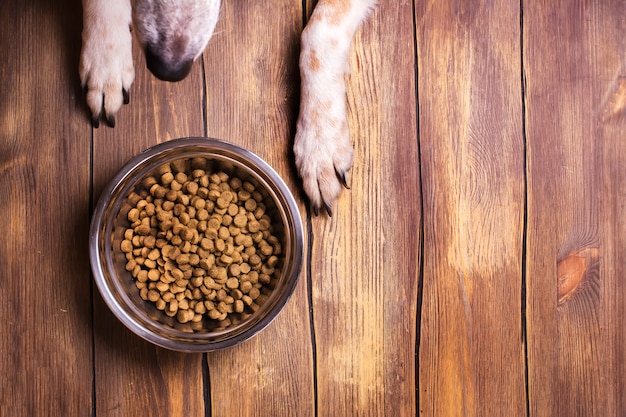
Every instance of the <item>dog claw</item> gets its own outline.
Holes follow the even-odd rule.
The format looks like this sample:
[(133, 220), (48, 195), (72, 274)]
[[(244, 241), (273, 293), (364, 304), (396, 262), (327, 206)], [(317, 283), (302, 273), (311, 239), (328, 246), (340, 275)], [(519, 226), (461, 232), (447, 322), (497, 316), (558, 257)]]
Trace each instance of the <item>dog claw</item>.
[(115, 117), (112, 115), (106, 117), (106, 122), (109, 127), (114, 128), (116, 123)]
[(329, 217), (332, 217), (332, 208), (330, 204), (325, 201), (324, 202), (324, 207)]
[(125, 104), (129, 104), (130, 99), (129, 92), (124, 88), (122, 89), (123, 99), (123, 103)]
[(100, 120), (100, 114), (96, 114), (98, 115), (92, 115), (91, 120), (92, 126), (95, 128), (99, 128)]
[(338, 171), (336, 169), (336, 173), (337, 177), (345, 189), (350, 189), (350, 186), (347, 184), (345, 171), (342, 170)]

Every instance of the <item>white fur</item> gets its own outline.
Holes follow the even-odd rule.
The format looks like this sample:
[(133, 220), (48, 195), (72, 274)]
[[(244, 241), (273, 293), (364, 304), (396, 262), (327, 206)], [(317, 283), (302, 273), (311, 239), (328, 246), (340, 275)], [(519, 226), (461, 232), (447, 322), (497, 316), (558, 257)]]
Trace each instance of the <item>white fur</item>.
[[(324, 207), (330, 215), (332, 202), (339, 196), (347, 171), (352, 167), (353, 151), (346, 116), (346, 91), (344, 75), (348, 69), (348, 56), (353, 35), (377, 0), (319, 0), (309, 23), (303, 32), (300, 65), (302, 88), (301, 102), (294, 147), (296, 162), (306, 192), (316, 213)], [(130, 0), (83, 0), (84, 25), (80, 67), (80, 77), (86, 92), (87, 103), (96, 127), (102, 114), (110, 125), (114, 125), (114, 117), (124, 101), (124, 93), (128, 92), (134, 78), (130, 25), (132, 18), (137, 37), (144, 50), (150, 49), (166, 62), (175, 62), (179, 59), (195, 60), (201, 54), (213, 32), (219, 14), (220, 0), (132, 0), (132, 13)]]
[(102, 113), (114, 125), (114, 116), (122, 105), (123, 99), (123, 91), (128, 92), (134, 79), (134, 70), (132, 56), (132, 39), (130, 30), (131, 20), (131, 10), (130, 3), (126, 1), (83, 0), (83, 19), (82, 48), (79, 67), (79, 72), (82, 84), (86, 91), (86, 101), (92, 115), (92, 120), (97, 124)]

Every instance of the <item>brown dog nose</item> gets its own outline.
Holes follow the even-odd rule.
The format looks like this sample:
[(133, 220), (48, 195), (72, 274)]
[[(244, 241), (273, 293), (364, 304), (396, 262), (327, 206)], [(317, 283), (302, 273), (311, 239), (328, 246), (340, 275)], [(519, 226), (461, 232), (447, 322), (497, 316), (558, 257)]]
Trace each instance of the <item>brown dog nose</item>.
[(155, 53), (152, 47), (148, 46), (145, 49), (145, 54), (147, 67), (153, 74), (155, 76), (161, 80), (166, 81), (175, 82), (183, 80), (189, 73), (192, 67), (193, 59), (185, 59), (169, 62), (164, 60), (161, 55)]

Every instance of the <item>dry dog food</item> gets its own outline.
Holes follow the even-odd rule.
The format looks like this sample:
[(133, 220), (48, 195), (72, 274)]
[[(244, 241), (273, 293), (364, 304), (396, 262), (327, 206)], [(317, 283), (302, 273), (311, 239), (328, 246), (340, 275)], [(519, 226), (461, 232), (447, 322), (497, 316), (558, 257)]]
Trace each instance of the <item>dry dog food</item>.
[(271, 220), (267, 213), (262, 194), (251, 183), (222, 172), (207, 172), (205, 158), (194, 158), (189, 160), (180, 160), (161, 166), (156, 174), (145, 178), (140, 188), (129, 196), (131, 207), (127, 215), (130, 226), (125, 232), (120, 248), (127, 258), (126, 269), (132, 274), (142, 299), (153, 302), (158, 309), (182, 323), (190, 323), (192, 329), (198, 330), (207, 327), (202, 323), (209, 319), (212, 328), (225, 328), (240, 322), (256, 311), (266, 301), (280, 274), (279, 262), (282, 251), (279, 240), (274, 234)]

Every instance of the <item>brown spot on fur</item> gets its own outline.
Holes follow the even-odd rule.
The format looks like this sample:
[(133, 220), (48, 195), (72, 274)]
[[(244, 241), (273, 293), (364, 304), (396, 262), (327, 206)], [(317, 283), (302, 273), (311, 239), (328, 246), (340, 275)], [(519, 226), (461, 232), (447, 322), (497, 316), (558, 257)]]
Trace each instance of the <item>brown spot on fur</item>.
[(329, 0), (328, 3), (332, 8), (331, 16), (331, 20), (334, 24), (338, 24), (341, 20), (342, 16), (349, 12), (351, 4), (351, 0)]
[(313, 71), (319, 71), (321, 66), (320, 59), (319, 59), (315, 50), (310, 51), (309, 64), (309, 69)]
[(341, 134), (344, 135), (349, 135), (349, 128), (348, 123), (344, 120), (341, 125)]
[(318, 111), (314, 109), (310, 113), (309, 124), (311, 127), (313, 131), (321, 133), (321, 128), (320, 121), (321, 117), (319, 111)]
[(333, 26), (337, 26), (341, 23), (343, 16), (350, 11), (351, 4), (351, 0), (327, 0), (325, 1), (321, 1), (314, 10), (313, 16), (311, 17), (311, 21), (322, 20), (328, 20)]

